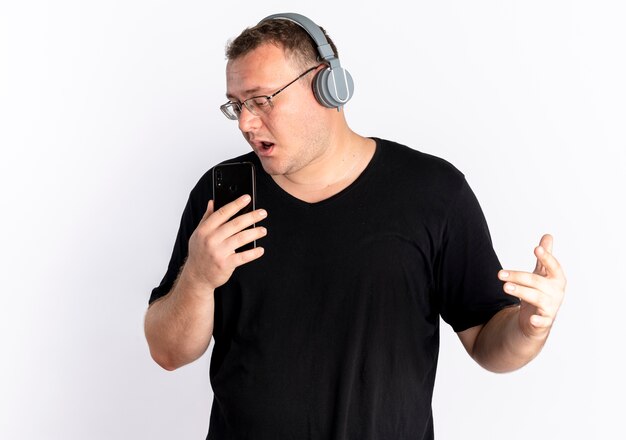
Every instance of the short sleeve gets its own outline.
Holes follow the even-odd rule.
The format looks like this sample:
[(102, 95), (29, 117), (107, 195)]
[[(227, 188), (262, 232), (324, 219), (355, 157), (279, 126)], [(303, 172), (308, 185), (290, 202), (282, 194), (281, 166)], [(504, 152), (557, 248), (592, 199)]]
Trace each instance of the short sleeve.
[(167, 270), (159, 285), (153, 289), (149, 301), (151, 303), (167, 294), (172, 288), (180, 270), (188, 254), (188, 241), (193, 231), (190, 226), (194, 223), (191, 218), (190, 205), (190, 201), (188, 201), (183, 213), (172, 253), (170, 259)]
[(447, 214), (439, 251), (436, 278), (438, 297), (440, 301), (440, 315), (457, 332), (485, 323), (496, 313), (503, 308), (520, 303), (516, 298), (505, 293), (502, 288), (502, 283), (497, 276), (498, 272), (502, 267), (495, 252), (484, 214), (475, 195), (465, 179)]
[(166, 273), (158, 286), (153, 289), (149, 301), (151, 303), (167, 294), (171, 290), (188, 255), (188, 243), (191, 236), (198, 225), (207, 208), (207, 204), (211, 197), (209, 178), (211, 171), (210, 169), (200, 180), (191, 192), (184, 208), (175, 242)]

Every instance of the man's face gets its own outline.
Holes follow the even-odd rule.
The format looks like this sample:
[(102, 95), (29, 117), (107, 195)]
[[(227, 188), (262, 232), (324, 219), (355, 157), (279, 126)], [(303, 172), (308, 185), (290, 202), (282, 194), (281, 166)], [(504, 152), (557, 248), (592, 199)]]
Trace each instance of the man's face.
[[(309, 82), (317, 71), (313, 71), (281, 92), (273, 98), (273, 109), (266, 114), (253, 115), (244, 105), (239, 120), (239, 129), (260, 159), (265, 171), (271, 175), (292, 175), (303, 169), (322, 155), (328, 144), (328, 109), (324, 108), (315, 99)], [(241, 102), (252, 97), (262, 95), (271, 95), (302, 74), (305, 69), (285, 57), (282, 48), (267, 43), (242, 57), (227, 62), (227, 96), (229, 100)]]

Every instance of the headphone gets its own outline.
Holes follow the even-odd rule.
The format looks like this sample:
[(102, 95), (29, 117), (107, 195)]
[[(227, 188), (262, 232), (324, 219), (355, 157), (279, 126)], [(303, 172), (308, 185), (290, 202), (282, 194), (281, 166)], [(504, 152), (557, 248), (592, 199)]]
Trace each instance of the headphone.
[(318, 102), (325, 107), (330, 108), (337, 108), (338, 111), (349, 101), (353, 94), (354, 90), (354, 85), (352, 77), (349, 72), (341, 67), (340, 62), (326, 38), (323, 31), (310, 19), (302, 15), (294, 13), (281, 13), (268, 16), (263, 19), (259, 23), (275, 19), (283, 19), (291, 21), (303, 28), (311, 37), (317, 46), (318, 53), (322, 61), (328, 63), (328, 67), (318, 72), (313, 79), (313, 92)]

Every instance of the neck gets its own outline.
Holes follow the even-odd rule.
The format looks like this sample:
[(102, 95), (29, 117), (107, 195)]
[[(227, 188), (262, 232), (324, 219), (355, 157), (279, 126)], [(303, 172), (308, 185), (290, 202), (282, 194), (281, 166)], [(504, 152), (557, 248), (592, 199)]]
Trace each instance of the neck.
[(335, 132), (329, 137), (329, 141), (322, 154), (305, 167), (293, 173), (289, 174), (272, 176), (276, 183), (293, 196), (302, 200), (312, 203), (326, 199), (341, 191), (354, 182), (367, 166), (375, 151), (375, 141), (361, 136), (348, 129), (340, 133)]

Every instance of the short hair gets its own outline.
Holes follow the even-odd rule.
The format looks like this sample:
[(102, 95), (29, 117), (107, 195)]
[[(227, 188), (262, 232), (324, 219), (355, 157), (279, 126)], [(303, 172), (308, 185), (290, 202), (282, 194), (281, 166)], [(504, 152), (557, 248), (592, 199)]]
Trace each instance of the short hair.
[[(321, 62), (315, 41), (301, 26), (291, 20), (281, 19), (273, 19), (259, 23), (253, 27), (247, 28), (237, 37), (226, 45), (226, 57), (229, 61), (237, 59), (251, 52), (260, 46), (269, 43), (283, 48), (287, 56), (303, 68), (311, 67), (312, 64)], [(335, 56), (339, 56), (335, 45), (324, 29), (320, 27), (334, 52)]]

